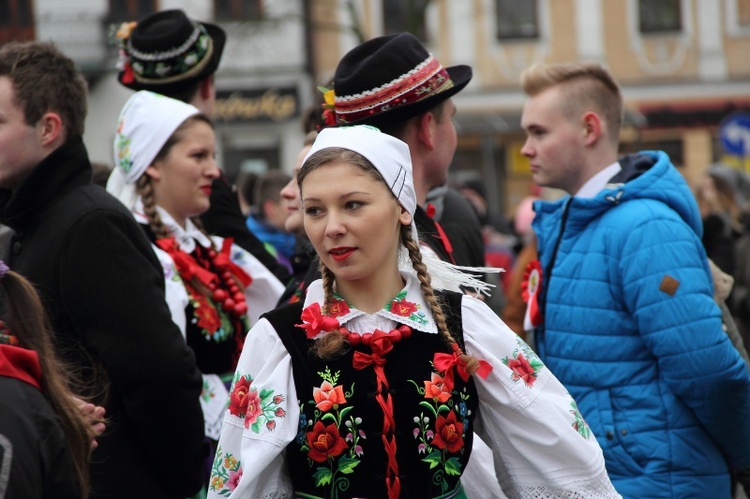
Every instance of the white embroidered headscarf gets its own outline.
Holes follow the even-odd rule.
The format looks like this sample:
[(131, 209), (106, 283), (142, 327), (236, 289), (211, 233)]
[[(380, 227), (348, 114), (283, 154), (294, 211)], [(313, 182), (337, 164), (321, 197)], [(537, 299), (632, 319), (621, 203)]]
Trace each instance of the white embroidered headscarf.
[(132, 210), (138, 198), (135, 183), (152, 163), (163, 146), (181, 124), (190, 117), (201, 113), (195, 106), (148, 91), (139, 91), (132, 95), (125, 104), (120, 114), (114, 142), (114, 161), (115, 167), (107, 183), (107, 191), (119, 199), (128, 209)]
[[(413, 240), (420, 241), (414, 219), (417, 203), (413, 180), (413, 170), (409, 146), (404, 142), (369, 125), (356, 125), (326, 128), (319, 133), (303, 163), (318, 151), (329, 148), (341, 148), (353, 151), (365, 157), (379, 172), (402, 207), (412, 215), (411, 230)], [(478, 273), (499, 272), (500, 269), (481, 267), (460, 267), (441, 260), (433, 251), (422, 251), (422, 257), (432, 279), (434, 288), (458, 290), (463, 286), (488, 294), (492, 286), (463, 271), (469, 271)], [(403, 270), (411, 270), (412, 266), (406, 249), (402, 248), (399, 257), (399, 267)]]

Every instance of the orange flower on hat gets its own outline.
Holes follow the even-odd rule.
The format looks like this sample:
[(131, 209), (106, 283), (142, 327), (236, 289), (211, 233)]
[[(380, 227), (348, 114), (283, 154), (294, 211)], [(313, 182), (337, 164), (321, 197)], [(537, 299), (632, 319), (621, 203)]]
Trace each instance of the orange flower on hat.
[(136, 28), (138, 22), (123, 22), (118, 28), (115, 34), (116, 38), (123, 41), (129, 39), (132, 31)]

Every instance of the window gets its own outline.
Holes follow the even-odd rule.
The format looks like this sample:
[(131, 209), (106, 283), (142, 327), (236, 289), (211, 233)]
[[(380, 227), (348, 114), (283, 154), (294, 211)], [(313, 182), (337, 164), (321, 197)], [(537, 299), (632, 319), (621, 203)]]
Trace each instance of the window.
[(386, 35), (404, 32), (410, 32), (422, 41), (427, 41), (426, 30), (426, 19), (425, 12), (431, 0), (383, 0), (383, 19), (384, 31)]
[(645, 34), (681, 31), (682, 27), (681, 16), (681, 0), (639, 0), (639, 26), (640, 32)]
[(501, 40), (519, 38), (539, 38), (538, 16), (537, 12), (538, 8), (536, 0), (496, 0), (496, 37)]
[(258, 20), (262, 18), (263, 10), (262, 0), (214, 0), (214, 11), (215, 19), (221, 21), (235, 21)]
[(158, 10), (157, 0), (109, 0), (109, 18), (111, 22), (115, 22), (138, 21), (154, 13)]
[(0, 0), (0, 44), (11, 41), (26, 41), (35, 39), (33, 7), (32, 0)]
[(750, 27), (750, 0), (737, 0), (737, 20), (739, 25), (743, 27)]

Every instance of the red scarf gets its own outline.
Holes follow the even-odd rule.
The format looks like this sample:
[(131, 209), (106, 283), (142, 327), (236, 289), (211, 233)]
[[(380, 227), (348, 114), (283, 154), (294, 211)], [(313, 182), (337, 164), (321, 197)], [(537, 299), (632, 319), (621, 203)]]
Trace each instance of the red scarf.
[(0, 344), (0, 376), (18, 379), (31, 385), (40, 390), (41, 390), (42, 372), (37, 353), (34, 351), (15, 346)]

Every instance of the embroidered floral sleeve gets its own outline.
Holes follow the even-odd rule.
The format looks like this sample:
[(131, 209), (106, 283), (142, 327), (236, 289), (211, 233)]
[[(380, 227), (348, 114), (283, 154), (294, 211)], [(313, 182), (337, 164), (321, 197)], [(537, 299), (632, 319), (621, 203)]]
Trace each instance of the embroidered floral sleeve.
[[(484, 303), (465, 295), (462, 306), (462, 317), (467, 353), (486, 360), (493, 366), (488, 378), (474, 377), (479, 398), (479, 414), (475, 428), (480, 436), (493, 450), (500, 483), (507, 495), (514, 497), (590, 497), (613, 498), (620, 497), (611, 485), (604, 464), (602, 451), (571, 396), (553, 374), (538, 358), (531, 348), (506, 326)], [(550, 453), (546, 442), (555, 442), (555, 453)], [(430, 393), (439, 396), (440, 392), (433, 386)]]
[(291, 491), (283, 455), (284, 448), (298, 436), (299, 408), (292, 373), (291, 358), (274, 330), (266, 320), (261, 320), (249, 331), (232, 384), (219, 440), (219, 446), (213, 462), (208, 490), (208, 498), (231, 497), (287, 497)]
[(259, 434), (263, 425), (267, 431), (275, 431), (277, 419), (286, 417), (286, 412), (280, 404), (285, 400), (285, 395), (276, 393), (271, 389), (259, 389), (253, 383), (252, 375), (246, 374), (242, 375), (238, 370), (235, 376), (228, 403), (228, 410), (229, 414), (243, 420), (244, 428)]

